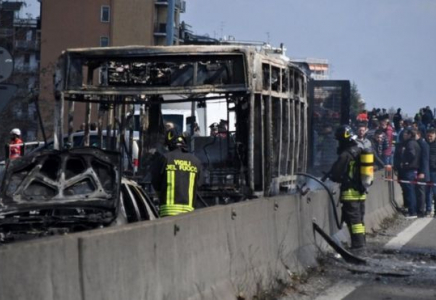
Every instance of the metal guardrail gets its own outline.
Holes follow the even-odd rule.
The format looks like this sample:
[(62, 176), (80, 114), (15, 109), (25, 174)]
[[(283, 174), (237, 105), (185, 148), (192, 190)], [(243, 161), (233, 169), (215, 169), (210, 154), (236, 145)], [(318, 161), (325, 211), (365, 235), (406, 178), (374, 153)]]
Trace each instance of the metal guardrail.
[(14, 19), (13, 25), (15, 26), (13, 27), (36, 27), (38, 24), (38, 19), (26, 19), (20, 18), (18, 19)]

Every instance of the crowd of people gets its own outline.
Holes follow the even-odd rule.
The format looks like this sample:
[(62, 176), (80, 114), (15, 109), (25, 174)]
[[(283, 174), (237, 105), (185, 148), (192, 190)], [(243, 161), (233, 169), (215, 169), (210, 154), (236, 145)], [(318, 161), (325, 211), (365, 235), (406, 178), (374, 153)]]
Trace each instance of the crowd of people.
[[(319, 147), (321, 160), (324, 152), (329, 153), (323, 146), (336, 150), (337, 156), (330, 169), (323, 178), (328, 178), (340, 184), (340, 199), (342, 207), (342, 219), (347, 225), (351, 238), (351, 244), (350, 251), (359, 256), (366, 255), (365, 223), (364, 222), (366, 195), (373, 180), (372, 164), (374, 155), (375, 167), (379, 169), (394, 170), (398, 177), (403, 192), (404, 206), (407, 213), (407, 218), (432, 217), (433, 205), (433, 198), (436, 202), (436, 153), (436, 125), (433, 112), (427, 107), (422, 109), (411, 121), (403, 117), (399, 108), (394, 115), (389, 115), (385, 109), (375, 109), (370, 112), (363, 111), (353, 120), (352, 125), (341, 125), (337, 127), (333, 136), (332, 125), (325, 125), (322, 130), (323, 140)], [(333, 141), (338, 146), (334, 147)]]
[(385, 109), (374, 109), (369, 112), (363, 111), (357, 116), (353, 126), (357, 134), (357, 142), (360, 148), (370, 148), (374, 154), (376, 168), (380, 169), (386, 166), (392, 166), (399, 179), (403, 194), (404, 203), (408, 218), (429, 217), (436, 211), (433, 203), (436, 199), (436, 119), (429, 106), (423, 108), (412, 118), (404, 118), (399, 107), (394, 115), (389, 115)]

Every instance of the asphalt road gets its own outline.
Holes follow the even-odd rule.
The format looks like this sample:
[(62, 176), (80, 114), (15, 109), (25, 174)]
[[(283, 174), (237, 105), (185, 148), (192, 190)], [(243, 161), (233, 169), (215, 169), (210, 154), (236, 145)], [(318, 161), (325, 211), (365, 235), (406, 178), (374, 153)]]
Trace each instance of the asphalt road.
[(325, 253), (320, 262), (320, 266), (310, 274), (293, 282), (285, 296), (278, 299), (285, 300), (333, 300), (367, 300), (401, 300), (418, 299), (425, 300), (436, 299), (436, 218), (421, 218), (413, 220), (408, 220), (401, 216), (387, 224), (378, 232), (367, 236), (368, 250), (367, 264), (362, 266), (348, 264), (338, 255), (334, 253)]

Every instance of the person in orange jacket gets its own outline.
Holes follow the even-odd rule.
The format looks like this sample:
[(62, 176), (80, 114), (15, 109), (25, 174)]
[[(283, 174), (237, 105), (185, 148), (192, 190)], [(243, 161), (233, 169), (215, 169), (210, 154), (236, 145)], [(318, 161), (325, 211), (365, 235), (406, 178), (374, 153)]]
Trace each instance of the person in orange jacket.
[(21, 137), (21, 133), (20, 129), (16, 128), (15, 128), (11, 130), (10, 134), (11, 138), (9, 144), (9, 159), (15, 159), (21, 156), (21, 147), (23, 144), (23, 142), (20, 137)]
[(369, 119), (368, 121), (368, 115), (366, 110), (364, 110), (360, 113), (359, 113), (356, 119), (357, 121), (362, 123), (363, 122), (368, 123)]

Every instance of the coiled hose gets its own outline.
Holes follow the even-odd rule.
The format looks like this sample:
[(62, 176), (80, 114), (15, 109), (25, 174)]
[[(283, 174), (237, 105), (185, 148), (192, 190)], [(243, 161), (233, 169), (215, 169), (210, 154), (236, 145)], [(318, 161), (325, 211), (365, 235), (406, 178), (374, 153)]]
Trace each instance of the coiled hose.
[(330, 201), (333, 209), (334, 218), (338, 229), (342, 229), (342, 225), (340, 221), (339, 220), (338, 214), (335, 205), (335, 203), (333, 195), (329, 188), (327, 187), (323, 181), (312, 175), (306, 173), (300, 172), (295, 175), (298, 175), (310, 178), (314, 180), (320, 184), (327, 192), (329, 196)]

